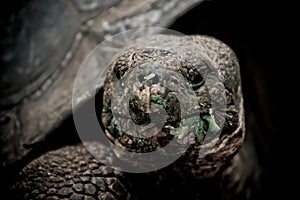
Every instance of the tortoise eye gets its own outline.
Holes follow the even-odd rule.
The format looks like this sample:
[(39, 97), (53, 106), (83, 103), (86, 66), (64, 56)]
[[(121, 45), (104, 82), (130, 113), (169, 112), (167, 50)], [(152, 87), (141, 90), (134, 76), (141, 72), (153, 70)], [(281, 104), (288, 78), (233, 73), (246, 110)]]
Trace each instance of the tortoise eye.
[(192, 85), (193, 89), (197, 89), (201, 86), (203, 85), (204, 81), (203, 77), (201, 75), (198, 71), (194, 70), (192, 74), (193, 75), (190, 75), (188, 79), (189, 79), (189, 81)]

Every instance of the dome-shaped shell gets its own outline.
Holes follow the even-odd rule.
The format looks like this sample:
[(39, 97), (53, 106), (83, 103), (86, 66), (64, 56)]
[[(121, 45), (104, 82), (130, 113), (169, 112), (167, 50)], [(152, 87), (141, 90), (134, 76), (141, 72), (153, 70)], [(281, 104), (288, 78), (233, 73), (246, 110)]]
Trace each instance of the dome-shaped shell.
[(1, 42), (0, 95), (0, 138), (1, 150), (0, 165), (5, 166), (22, 158), (26, 155), (42, 140), (57, 127), (71, 114), (71, 107), (72, 89), (77, 70), (85, 57), (92, 49), (108, 35), (112, 35), (128, 29), (144, 26), (158, 26), (165, 27), (188, 9), (201, 2), (203, 0), (189, 0), (185, 1), (177, 0), (168, 1), (154, 0), (134, 0), (130, 1), (114, 0), (74, 0), (70, 1), (60, 0), (55, 1), (47, 0), (43, 1), (33, 0), (20, 5), (20, 9), (11, 13), (0, 21), (4, 26), (4, 36)]

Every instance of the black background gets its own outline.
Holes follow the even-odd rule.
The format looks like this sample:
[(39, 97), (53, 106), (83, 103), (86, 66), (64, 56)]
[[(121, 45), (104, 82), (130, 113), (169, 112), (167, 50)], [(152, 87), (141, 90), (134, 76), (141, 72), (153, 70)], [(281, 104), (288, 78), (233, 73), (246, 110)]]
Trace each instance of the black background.
[[(283, 114), (285, 110), (293, 110), (293, 105), (290, 101), (292, 94), (289, 89), (291, 85), (296, 85), (297, 79), (292, 78), (292, 74), (297, 74), (296, 69), (296, 65), (291, 64), (295, 57), (290, 55), (295, 51), (287, 45), (293, 45), (296, 39), (291, 35), (292, 31), (292, 27), (298, 25), (297, 23), (292, 24), (294, 12), (287, 8), (286, 4), (273, 2), (242, 0), (211, 0), (203, 3), (189, 11), (174, 22), (170, 28), (186, 34), (203, 34), (212, 36), (217, 38), (229, 45), (236, 53), (240, 63), (244, 97), (245, 101), (247, 134), (253, 135), (255, 139), (255, 146), (263, 172), (263, 176), (261, 179), (262, 190), (258, 196), (262, 199), (268, 199), (274, 197), (283, 197), (288, 199), (288, 196), (292, 190), (288, 178), (293, 177), (295, 171), (292, 162), (295, 157), (290, 156), (294, 151), (295, 147), (290, 135), (297, 133), (297, 125), (290, 122), (291, 115)], [(1, 7), (1, 17), (4, 17), (22, 8), (27, 2), (22, 0), (13, 2)], [(292, 127), (292, 131), (287, 129)]]
[[(273, 2), (247, 0), (242, 1), (238, 0), (216, 1), (218, 0), (206, 1), (188, 12), (174, 23), (170, 28), (186, 34), (202, 34), (212, 36), (217, 38), (229, 45), (235, 52), (239, 60), (241, 72), (244, 98), (244, 103), (246, 111), (246, 122), (247, 134), (253, 136), (256, 150), (263, 173), (259, 184), (261, 184), (261, 191), (256, 198), (267, 199), (277, 197), (287, 198), (293, 192), (292, 181), (295, 177), (297, 169), (293, 166), (297, 156), (293, 156), (296, 148), (293, 139), (297, 130), (298, 125), (293, 126), (292, 120), (293, 116), (298, 116), (295, 112), (297, 107), (292, 98), (298, 90), (292, 89), (297, 83), (297, 64), (292, 62), (298, 59), (293, 55), (297, 52), (296, 37), (292, 36), (294, 27), (300, 23), (295, 23), (295, 13), (290, 6), (282, 2)], [(291, 111), (295, 114), (287, 114), (287, 111)]]

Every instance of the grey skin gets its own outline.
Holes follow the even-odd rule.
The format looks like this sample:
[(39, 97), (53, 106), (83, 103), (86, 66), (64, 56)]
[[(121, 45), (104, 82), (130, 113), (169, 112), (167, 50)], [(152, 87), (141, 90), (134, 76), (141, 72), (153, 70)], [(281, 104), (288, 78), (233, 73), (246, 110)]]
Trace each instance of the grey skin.
[[(111, 36), (126, 30), (144, 26), (168, 27), (175, 19), (194, 6), (198, 4), (203, 0), (188, 0), (184, 1), (178, 0), (146, 0), (142, 1), (138, 0), (125, 1), (119, 0), (93, 0), (89, 1), (75, 0), (66, 1), (62, 0), (53, 1), (49, 0), (42, 1), (32, 0), (24, 3), (23, 8), (6, 17), (1, 23), (5, 25), (4, 34), (5, 38), (1, 41), (0, 96), (0, 167), (7, 167), (21, 160), (30, 153), (34, 151), (39, 151), (38, 147), (65, 119), (71, 115), (72, 90), (76, 73), (80, 65), (89, 52), (107, 36)], [(92, 72), (87, 79), (91, 80), (97, 78)], [(90, 87), (86, 87), (86, 91), (92, 90)], [(99, 64), (99, 68), (104, 67)]]
[[(163, 169), (153, 172), (141, 174), (131, 174), (118, 171), (102, 164), (101, 160), (112, 159), (116, 156), (113, 151), (103, 148), (101, 144), (92, 142), (87, 145), (98, 146), (101, 157), (100, 162), (92, 157), (82, 144), (64, 147), (57, 150), (48, 152), (29, 163), (19, 174), (17, 181), (11, 189), (11, 194), (21, 199), (29, 199), (38, 198), (43, 199), (47, 197), (54, 199), (127, 199), (180, 198), (196, 199), (203, 198), (245, 199), (247, 195), (244, 182), (249, 176), (250, 165), (246, 167), (244, 158), (251, 154), (248, 147), (239, 151), (245, 136), (243, 101), (238, 61), (234, 53), (228, 46), (216, 39), (205, 36), (186, 36), (182, 37), (157, 35), (152, 37), (140, 39), (124, 50), (112, 65), (104, 85), (104, 95), (102, 117), (102, 121), (106, 129), (107, 136), (115, 143), (126, 149), (135, 149), (136, 140), (129, 142), (122, 137), (117, 137), (116, 130), (108, 130), (113, 118), (109, 106), (116, 82), (136, 67), (142, 66), (146, 62), (155, 60), (161, 63), (161, 67), (179, 72), (185, 77), (190, 76), (191, 84), (201, 82), (193, 79), (194, 73), (186, 74), (191, 71), (182, 69), (187, 68), (191, 69), (199, 67), (199, 62), (207, 64), (207, 69), (214, 67), (219, 75), (219, 82), (215, 81), (215, 88), (219, 87), (220, 81), (224, 85), (226, 97), (225, 116), (225, 123), (218, 141), (208, 154), (202, 158), (198, 157), (200, 148), (207, 148), (200, 141), (192, 144), (185, 154), (175, 162)], [(201, 105), (207, 101), (207, 93), (201, 93), (195, 96)], [(133, 113), (133, 117), (141, 114), (139, 112), (146, 113), (144, 105), (138, 102), (137, 106), (141, 106), (140, 111)], [(199, 84), (194, 91), (205, 91), (205, 85)], [(142, 53), (149, 49), (149, 45), (156, 47), (146, 56)], [(148, 145), (154, 144), (156, 140), (152, 140), (141, 147), (143, 152)], [(164, 57), (160, 54), (163, 49), (168, 53)], [(205, 107), (199, 113), (207, 112)], [(122, 99), (116, 101), (122, 105)], [(216, 113), (216, 122), (218, 125), (218, 117)], [(201, 47), (200, 52), (195, 47)]]

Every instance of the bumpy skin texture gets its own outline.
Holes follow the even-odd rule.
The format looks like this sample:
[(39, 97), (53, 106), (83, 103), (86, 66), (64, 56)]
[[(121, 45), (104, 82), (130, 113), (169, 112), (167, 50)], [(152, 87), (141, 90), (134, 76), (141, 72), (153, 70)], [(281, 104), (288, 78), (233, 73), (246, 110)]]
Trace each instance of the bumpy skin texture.
[[(18, 199), (69, 199), (73, 200), (82, 199), (87, 199), (91, 200), (96, 199), (132, 199), (132, 198), (124, 183), (126, 183), (122, 177), (124, 177), (123, 173), (119, 172), (107, 167), (95, 160), (91, 154), (81, 144), (76, 146), (67, 146), (58, 150), (49, 152), (28, 164), (22, 171), (19, 176), (19, 179), (12, 189), (11, 195)], [(102, 153), (103, 157), (103, 161), (111, 156), (103, 149)], [(89, 145), (95, 145), (93, 142)]]
[[(74, 81), (79, 67), (83, 60), (94, 47), (106, 38), (124, 31), (140, 27), (167, 27), (177, 18), (189, 9), (203, 1), (204, 0), (129, 0), (91, 0), (87, 1), (77, 0), (66, 1), (62, 0), (53, 1), (49, 0), (42, 1), (36, 0), (18, 2), (17, 4), (27, 4), (23, 9), (0, 22), (4, 30), (4, 37), (0, 44), (1, 51), (0, 62), (1, 62), (0, 77), (0, 166), (5, 168), (35, 151), (39, 151), (36, 146), (45, 140), (47, 136), (55, 131), (72, 112), (72, 94)], [(87, 80), (98, 80), (97, 73), (91, 73), (84, 77), (80, 77), (84, 83), (83, 88), (85, 92), (92, 93), (93, 89)], [(100, 62), (97, 71), (103, 67)], [(84, 97), (83, 101), (88, 100)]]
[[(145, 152), (149, 149), (155, 149), (161, 146), (155, 137), (151, 142), (143, 141), (145, 145), (139, 148), (141, 142), (136, 138), (119, 133), (118, 127), (111, 131), (110, 128), (113, 120), (117, 121), (116, 118), (127, 118), (124, 108), (127, 103), (128, 93), (133, 93), (137, 99), (146, 93), (141, 92), (136, 94), (130, 89), (135, 82), (123, 81), (122, 77), (124, 77), (135, 69), (139, 68), (143, 71), (149, 70), (157, 74), (161, 73), (155, 68), (151, 69), (151, 65), (158, 63), (159, 67), (181, 74), (184, 78), (177, 77), (176, 87), (179, 88), (178, 93), (184, 94), (186, 101), (180, 106), (186, 106), (182, 118), (193, 113), (208, 114), (210, 108), (211, 98), (218, 98), (214, 101), (216, 110), (213, 114), (217, 124), (220, 124), (222, 110), (218, 110), (222, 102), (226, 102), (225, 109), (225, 120), (221, 135), (216, 145), (206, 157), (202, 158), (198, 158), (199, 149), (209, 148), (209, 143), (201, 146), (198, 142), (191, 146), (189, 152), (184, 163), (193, 166), (197, 166), (197, 170), (193, 173), (199, 178), (214, 176), (224, 164), (228, 162), (237, 151), (243, 142), (245, 133), (244, 126), (243, 100), (241, 90), (241, 83), (237, 58), (231, 49), (223, 43), (211, 37), (205, 36), (188, 36), (182, 37), (176, 36), (156, 35), (136, 41), (133, 45), (129, 47), (117, 58), (108, 74), (105, 84), (104, 91), (104, 97), (102, 117), (104, 126), (108, 129), (106, 133), (116, 144), (127, 149), (134, 148), (138, 151)], [(207, 85), (201, 85), (194, 88), (195, 96), (188, 93), (181, 83), (195, 78), (190, 85), (197, 84), (197, 78), (202, 79), (195, 75), (195, 70), (207, 75), (206, 79), (212, 79), (209, 93)], [(115, 102), (117, 117), (113, 114), (111, 106), (114, 97), (115, 89), (119, 81), (125, 86), (124, 95)], [(143, 114), (148, 112), (143, 107), (147, 107), (147, 105), (137, 102), (138, 107), (142, 109), (142, 114), (133, 115), (128, 120), (147, 118)], [(178, 106), (166, 101), (166, 111), (170, 107), (171, 112), (167, 114), (173, 115), (177, 112)], [(196, 98), (199, 105), (199, 109), (189, 108), (189, 101)], [(161, 135), (168, 137), (168, 130), (162, 133)], [(149, 86), (150, 93), (157, 88)], [(144, 86), (136, 86), (140, 90), (145, 90)], [(125, 121), (122, 127), (130, 127)], [(219, 95), (224, 88), (225, 96)], [(159, 77), (163, 77), (168, 74), (163, 74)], [(114, 123), (112, 127), (117, 127)]]
[[(239, 177), (234, 173), (243, 173), (236, 170), (240, 164), (238, 156), (232, 159), (237, 153), (244, 139), (245, 131), (244, 125), (243, 100), (241, 90), (241, 83), (237, 58), (233, 52), (228, 46), (213, 38), (205, 36), (187, 36), (183, 37), (159, 35), (134, 42), (133, 45), (124, 50), (113, 64), (106, 80), (104, 91), (103, 124), (107, 128), (113, 118), (109, 107), (114, 88), (118, 79), (115, 72), (124, 74), (133, 70), (135, 66), (139, 66), (148, 61), (158, 61), (161, 67), (180, 72), (184, 68), (191, 69), (201, 63), (208, 63), (207, 68), (213, 67), (217, 72), (219, 79), (214, 88), (218, 89), (220, 82), (224, 84), (226, 99), (226, 111), (224, 127), (217, 143), (203, 159), (198, 157), (200, 148), (208, 148), (197, 142), (191, 145), (185, 154), (175, 162), (164, 169), (155, 172), (138, 175), (126, 174), (115, 170), (108, 172), (108, 168), (94, 159), (82, 145), (70, 146), (54, 151), (45, 154), (28, 164), (21, 172), (17, 182), (12, 188), (12, 194), (25, 199), (53, 197), (55, 199), (63, 198), (94, 199), (129, 199), (135, 197), (146, 197), (150, 199), (154, 193), (158, 193), (160, 197), (178, 197), (177, 194), (185, 191), (183, 197), (196, 200), (209, 190), (211, 180), (215, 181), (217, 186), (229, 179), (234, 186), (233, 177)], [(114, 155), (109, 149), (101, 149), (102, 159), (113, 159)], [(115, 137), (107, 129), (106, 133), (114, 142), (119, 141), (118, 145), (127, 147), (126, 142), (122, 143), (122, 138)], [(156, 47), (152, 55), (143, 58), (142, 54), (149, 46)], [(197, 97), (199, 104), (206, 101), (207, 93), (203, 92)], [(212, 194), (221, 194), (231, 188), (226, 185)], [(146, 195), (139, 194), (141, 186), (147, 183)], [(121, 98), (118, 110), (122, 113)], [(204, 86), (197, 87), (196, 92), (201, 91)], [(205, 107), (200, 112), (208, 112)], [(218, 117), (215, 113), (216, 123), (218, 123)], [(170, 52), (165, 54), (163, 50)], [(182, 73), (186, 77), (184, 69)]]

